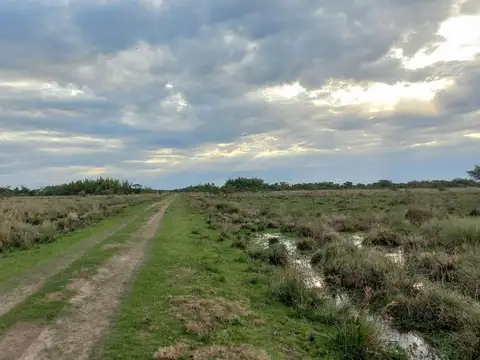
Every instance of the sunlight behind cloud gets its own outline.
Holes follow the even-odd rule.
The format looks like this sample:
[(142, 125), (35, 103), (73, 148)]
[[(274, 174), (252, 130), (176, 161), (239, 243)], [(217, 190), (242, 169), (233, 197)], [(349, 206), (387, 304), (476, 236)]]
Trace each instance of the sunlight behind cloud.
[(276, 86), (266, 88), (260, 91), (261, 96), (262, 96), (269, 102), (275, 101), (290, 100), (296, 100), (301, 95), (306, 93), (306, 89), (297, 82), (290, 84), (284, 84)]
[(476, 15), (465, 15), (459, 16), (445, 20), (439, 27), (437, 34), (443, 38), (443, 41), (430, 44), (421, 49), (412, 58), (407, 58), (403, 56), (403, 50), (398, 48), (392, 49), (391, 57), (401, 58), (405, 68), (411, 70), (415, 70), (431, 66), (440, 62), (465, 61), (472, 61), (480, 52), (480, 14)]
[(87, 169), (87, 174), (90, 175), (95, 175), (97, 176), (105, 173), (106, 171), (106, 169), (102, 167), (94, 167), (96, 168), (92, 168), (88, 170)]
[(480, 132), (478, 133), (473, 133), (465, 134), (464, 136), (469, 138), (476, 139), (480, 139)]
[(333, 79), (321, 88), (308, 90), (298, 83), (286, 84), (266, 88), (259, 91), (263, 99), (270, 103), (287, 101), (303, 101), (319, 107), (327, 108), (332, 113), (342, 114), (342, 108), (354, 106), (361, 107), (358, 113), (398, 112), (416, 113), (436, 113), (436, 108), (433, 102), (438, 92), (447, 88), (454, 84), (454, 80), (445, 78), (439, 80), (413, 83), (409, 82), (398, 82), (393, 85), (376, 82), (357, 83), (347, 80)]

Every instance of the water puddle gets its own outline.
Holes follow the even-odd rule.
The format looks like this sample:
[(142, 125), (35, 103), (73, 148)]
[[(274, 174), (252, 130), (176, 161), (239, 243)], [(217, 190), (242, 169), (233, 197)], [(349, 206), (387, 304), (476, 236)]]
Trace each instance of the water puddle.
[[(322, 289), (326, 288), (323, 276), (316, 271), (312, 266), (309, 258), (303, 257), (298, 254), (295, 239), (290, 238), (280, 233), (262, 233), (257, 238), (257, 243), (263, 247), (268, 248), (270, 244), (277, 243), (283, 244), (294, 261), (295, 268), (303, 275), (306, 285), (311, 288)], [(377, 324), (381, 330), (383, 339), (387, 342), (397, 344), (407, 351), (411, 360), (441, 360), (435, 354), (434, 350), (419, 336), (411, 332), (400, 332), (384, 323), (381, 319), (373, 316), (368, 316), (368, 318)], [(345, 294), (341, 293), (335, 293), (332, 297), (336, 306), (340, 307), (349, 305), (350, 301), (349, 297)], [(398, 251), (386, 254), (386, 257), (399, 264), (403, 265), (405, 261), (403, 251)], [(364, 237), (363, 234), (354, 234), (351, 238), (355, 246), (362, 249)], [(416, 283), (415, 288), (419, 289), (423, 287), (423, 283)], [(352, 308), (353, 314), (357, 311)]]
[(363, 246), (364, 235), (359, 233), (360, 234), (355, 234), (351, 236), (351, 240), (352, 240), (354, 245), (359, 248), (362, 248)]
[(323, 277), (314, 270), (312, 266), (309, 258), (299, 256), (297, 253), (296, 241), (280, 233), (265, 233), (260, 235), (257, 239), (260, 245), (266, 248), (273, 242), (277, 241), (285, 246), (288, 252), (294, 259), (294, 263), (295, 267), (303, 276), (305, 280), (306, 285), (311, 288), (319, 288), (319, 289), (324, 287), (324, 281)]
[(272, 243), (278, 242), (284, 245), (290, 255), (295, 255), (297, 249), (295, 240), (287, 237), (280, 233), (262, 233), (257, 238), (257, 242), (262, 246), (266, 248)]
[(323, 289), (324, 285), (324, 281), (323, 277), (314, 270), (308, 258), (299, 258), (295, 260), (295, 266), (298, 270), (303, 276), (305, 280), (306, 285), (311, 288)]
[(388, 258), (395, 263), (399, 264), (400, 265), (404, 265), (405, 261), (404, 254), (402, 250), (397, 250), (399, 251), (389, 253), (385, 255)]
[(414, 333), (410, 332), (402, 333), (390, 327), (383, 325), (382, 327), (382, 331), (384, 335), (384, 339), (388, 342), (399, 344), (402, 348), (406, 350), (412, 360), (440, 360), (440, 358), (434, 354), (433, 349), (419, 336)]

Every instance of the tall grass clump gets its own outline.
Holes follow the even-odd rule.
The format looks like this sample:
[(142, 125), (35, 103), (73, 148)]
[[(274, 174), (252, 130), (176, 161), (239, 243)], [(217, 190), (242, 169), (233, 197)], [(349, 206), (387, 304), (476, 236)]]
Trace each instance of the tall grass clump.
[(321, 301), (316, 292), (312, 288), (307, 287), (303, 278), (294, 268), (287, 268), (279, 274), (272, 282), (272, 294), (275, 299), (286, 305), (299, 309), (304, 309), (313, 307), (321, 303)]
[(380, 331), (374, 322), (367, 319), (363, 316), (351, 316), (349, 317), (344, 317), (342, 322), (338, 324), (333, 334), (328, 337), (328, 346), (332, 351), (336, 357), (342, 360), (357, 360), (361, 359), (368, 360), (407, 360), (408, 356), (404, 351), (397, 347), (385, 344), (382, 338)]
[(383, 227), (378, 227), (380, 228), (375, 228), (370, 231), (366, 236), (363, 243), (367, 244), (379, 246), (393, 247), (397, 247), (403, 244), (403, 239), (401, 234), (390, 229)]
[(343, 242), (327, 245), (323, 252), (323, 256), (322, 263), (325, 274), (329, 280), (338, 283), (347, 288), (358, 289), (362, 289), (368, 286), (374, 289), (379, 289), (388, 287), (391, 283), (395, 283), (402, 272), (402, 267), (391, 260), (386, 258), (382, 252), (372, 249), (360, 249), (349, 243)]
[[(428, 283), (424, 285), (423, 289), (412, 296), (399, 295), (396, 299), (385, 308), (385, 312), (393, 319), (394, 325), (409, 330), (417, 330), (428, 334), (432, 334), (434, 339), (441, 335), (443, 342), (447, 342), (443, 346), (454, 350), (459, 359), (477, 359), (480, 355), (480, 346), (478, 342), (480, 331), (480, 305), (468, 298), (448, 289), (441, 285)], [(471, 338), (475, 335), (477, 340)]]
[(447, 247), (463, 246), (464, 245), (475, 246), (480, 245), (480, 223), (478, 220), (469, 218), (462, 218), (452, 217), (452, 218), (441, 220), (439, 224), (438, 241), (443, 245)]
[(269, 262), (273, 265), (280, 266), (287, 266), (289, 262), (289, 254), (285, 245), (283, 244), (275, 244), (271, 246), (270, 247), (268, 251), (268, 258)]

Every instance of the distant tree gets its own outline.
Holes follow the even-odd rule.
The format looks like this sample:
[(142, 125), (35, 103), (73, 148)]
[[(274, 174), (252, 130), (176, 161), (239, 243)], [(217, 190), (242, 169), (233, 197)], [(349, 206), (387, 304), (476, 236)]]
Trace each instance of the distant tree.
[(475, 167), (471, 170), (467, 171), (467, 173), (469, 177), (476, 181), (480, 181), (480, 165), (475, 165)]
[(225, 183), (223, 188), (227, 190), (248, 191), (258, 191), (265, 190), (266, 184), (264, 180), (260, 178), (254, 177), (256, 178), (236, 177), (238, 178), (228, 179)]
[(353, 184), (351, 181), (346, 181), (348, 182), (344, 182), (342, 186), (344, 188), (348, 189), (353, 188), (354, 185)]

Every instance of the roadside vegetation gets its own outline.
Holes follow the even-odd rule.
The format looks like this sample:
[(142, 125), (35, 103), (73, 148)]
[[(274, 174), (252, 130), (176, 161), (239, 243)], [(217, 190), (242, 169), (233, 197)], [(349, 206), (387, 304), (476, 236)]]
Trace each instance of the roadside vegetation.
[(132, 183), (126, 180), (121, 181), (117, 179), (101, 177), (97, 179), (85, 179), (62, 184), (46, 186), (38, 189), (30, 188), (23, 185), (19, 187), (12, 188), (11, 186), (6, 186), (0, 187), (0, 197), (11, 196), (75, 196), (98, 195), (111, 195), (115, 194), (120, 195), (150, 193), (158, 193), (158, 191), (152, 189), (141, 185)]
[(148, 202), (152, 202), (159, 198), (159, 195), (144, 194), (142, 195), (96, 196), (76, 197), (6, 197), (0, 199), (0, 253), (13, 249), (25, 249), (38, 244), (53, 242), (61, 235), (92, 224), (101, 220), (119, 213), (132, 206)]

